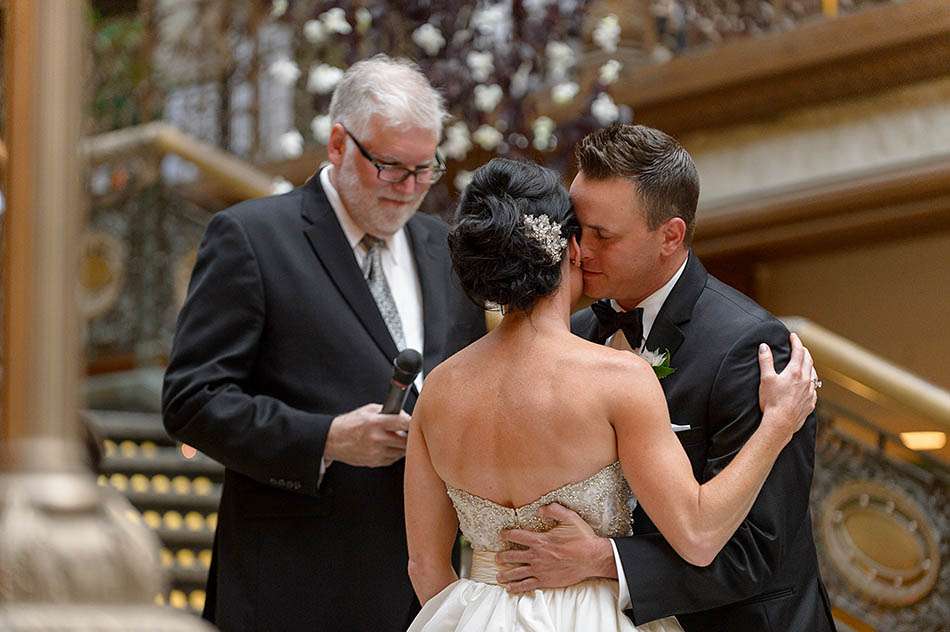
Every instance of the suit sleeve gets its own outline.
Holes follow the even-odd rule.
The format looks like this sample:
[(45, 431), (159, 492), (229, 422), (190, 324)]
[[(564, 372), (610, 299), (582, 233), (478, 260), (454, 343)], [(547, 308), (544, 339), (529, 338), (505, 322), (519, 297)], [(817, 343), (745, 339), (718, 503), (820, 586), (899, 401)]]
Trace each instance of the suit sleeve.
[[(633, 620), (638, 624), (671, 615), (706, 610), (742, 601), (758, 594), (781, 565), (786, 545), (808, 519), (808, 505), (814, 459), (814, 423), (806, 423), (780, 454), (747, 517), (711, 564), (706, 567), (693, 566), (681, 559), (659, 533), (616, 539), (633, 605)], [(788, 332), (778, 320), (769, 320), (751, 329), (725, 356), (719, 369), (708, 403), (708, 447), (702, 481), (706, 482), (727, 466), (762, 421), (758, 401), (759, 375), (757, 347), (762, 341), (771, 345), (777, 371), (785, 367), (789, 358)]]
[(167, 431), (175, 438), (193, 446), (229, 468), (264, 483), (304, 493), (316, 494), (321, 457), (332, 416), (299, 410), (273, 397), (255, 393), (253, 375), (266, 317), (264, 289), (257, 258), (242, 225), (225, 211), (216, 215), (210, 223), (198, 252), (186, 302), (179, 316), (171, 357), (165, 376), (162, 397), (163, 420)]

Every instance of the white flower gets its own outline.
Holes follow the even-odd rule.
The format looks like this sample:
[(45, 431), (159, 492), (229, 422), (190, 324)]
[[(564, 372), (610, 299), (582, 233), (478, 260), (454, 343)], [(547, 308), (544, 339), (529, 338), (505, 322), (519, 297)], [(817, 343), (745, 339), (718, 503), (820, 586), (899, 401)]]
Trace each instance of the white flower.
[(496, 4), (476, 10), (471, 17), (471, 26), (482, 35), (486, 36), (495, 35), (502, 35), (506, 29), (510, 19), (508, 15), (507, 7), (503, 4)]
[(542, 17), (543, 14), (552, 0), (524, 0), (523, 4), (528, 14), (537, 17)]
[(373, 20), (372, 17), (372, 13), (364, 7), (360, 7), (356, 12), (357, 31), (360, 33), (365, 33), (372, 25)]
[(311, 67), (308, 79), (307, 90), (313, 93), (322, 94), (327, 94), (333, 91), (336, 86), (343, 77), (344, 73), (342, 69), (326, 64), (320, 64)]
[(490, 125), (484, 124), (477, 129), (472, 135), (472, 140), (484, 149), (490, 151), (496, 148), (502, 142), (503, 138), (503, 134)]
[(454, 179), (454, 185), (457, 191), (463, 190), (471, 181), (473, 177), (474, 173), (470, 171), (464, 170), (460, 170)]
[(441, 32), (432, 24), (426, 23), (415, 30), (412, 34), (412, 40), (430, 56), (436, 56), (444, 46), (446, 42)]
[(674, 55), (669, 49), (662, 45), (657, 45), (651, 53), (650, 58), (656, 63), (660, 64), (668, 62), (672, 59)]
[(542, 151), (547, 150), (550, 146), (551, 137), (556, 125), (552, 119), (546, 116), (542, 116), (534, 120), (532, 125), (533, 137), (533, 145), (537, 150)]
[(473, 78), (478, 82), (483, 82), (487, 80), (494, 69), (493, 60), (493, 56), (491, 52), (470, 51), (466, 57), (466, 61), (473, 74)]
[(620, 39), (621, 29), (617, 15), (609, 14), (600, 20), (594, 30), (592, 35), (594, 41), (600, 48), (609, 53), (615, 52)]
[(599, 71), (599, 82), (605, 85), (610, 85), (618, 79), (620, 70), (622, 69), (622, 63), (612, 58), (602, 65)]
[(601, 125), (608, 125), (618, 120), (620, 113), (619, 109), (608, 93), (603, 92), (594, 100), (591, 106), (591, 112)]
[(319, 142), (324, 145), (328, 145), (332, 125), (329, 115), (321, 115), (315, 117), (311, 122), (310, 127), (313, 137)]
[(548, 62), (549, 72), (551, 79), (555, 81), (561, 81), (566, 77), (568, 71), (575, 62), (575, 56), (574, 51), (570, 45), (561, 42), (553, 41), (547, 44), (546, 49), (546, 54)]
[(273, 181), (272, 190), (272, 194), (277, 195), (285, 193), (292, 191), (294, 187), (292, 183), (284, 178), (278, 177)]
[(112, 171), (110, 165), (99, 165), (92, 173), (90, 181), (90, 189), (93, 194), (97, 196), (102, 196), (108, 193), (112, 190)]
[(571, 46), (562, 42), (554, 41), (550, 41), (547, 45), (545, 50), (549, 63), (569, 65), (574, 62), (574, 52)]
[(459, 121), (448, 127), (445, 133), (445, 139), (440, 147), (442, 154), (451, 159), (456, 160), (463, 160), (472, 146), (468, 128), (465, 122)]
[(281, 84), (289, 86), (293, 85), (297, 80), (301, 73), (296, 63), (287, 58), (281, 58), (271, 64), (268, 69), (268, 74), (276, 81)]
[(564, 104), (570, 102), (578, 93), (580, 88), (577, 83), (571, 82), (564, 82), (556, 85), (552, 90), (552, 100), (557, 104)]
[(494, 110), (503, 97), (503, 92), (500, 86), (496, 84), (489, 85), (479, 84), (474, 89), (474, 97), (476, 108), (484, 112), (490, 112)]
[(464, 44), (470, 40), (472, 35), (471, 31), (467, 29), (463, 29), (455, 32), (452, 38), (452, 44), (455, 46), (460, 46)]
[(286, 13), (288, 6), (288, 0), (274, 0), (272, 5), (271, 16), (276, 18), (282, 16)]
[(665, 353), (660, 353), (658, 349), (654, 351), (650, 351), (644, 346), (643, 350), (637, 351), (638, 355), (648, 362), (649, 362), (651, 366), (658, 366), (662, 365), (665, 359)]
[(519, 67), (516, 72), (512, 75), (509, 90), (511, 97), (515, 99), (521, 99), (528, 91), (530, 84), (532, 65), (531, 61), (524, 61)]
[(291, 130), (281, 135), (278, 140), (278, 146), (284, 158), (298, 158), (303, 152), (303, 136), (296, 130)]
[(306, 40), (315, 45), (321, 44), (326, 38), (327, 33), (323, 23), (320, 20), (315, 19), (305, 22), (303, 29), (303, 33)]
[(342, 34), (348, 34), (352, 32), (352, 26), (347, 22), (344, 9), (338, 7), (334, 7), (319, 16), (328, 32)]

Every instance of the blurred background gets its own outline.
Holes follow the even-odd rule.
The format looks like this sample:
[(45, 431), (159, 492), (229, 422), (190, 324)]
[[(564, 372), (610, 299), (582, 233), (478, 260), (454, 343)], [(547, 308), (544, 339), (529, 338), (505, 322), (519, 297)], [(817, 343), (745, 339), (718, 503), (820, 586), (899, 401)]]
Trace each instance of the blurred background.
[[(76, 99), (56, 101), (58, 75), (36, 75), (44, 50), (57, 47), (56, 12), (12, 19), (31, 0), (0, 1), (6, 73), (0, 85), (4, 274), (4, 411), (30, 382), (11, 387), (18, 360), (13, 349), (36, 316), (19, 308), (23, 287), (42, 288), (51, 277), (78, 284), (79, 309), (65, 314), (77, 330), (78, 359), (63, 349), (63, 362), (79, 373), (76, 402), (83, 424), (62, 431), (84, 437), (101, 492), (124, 496), (133, 508), (125, 517), (157, 535), (164, 578), (149, 599), (164, 610), (201, 611), (223, 468), (164, 435), (159, 414), (161, 378), (201, 235), (212, 214), (240, 200), (286, 190), (307, 180), (324, 158), (329, 97), (347, 65), (378, 52), (414, 58), (445, 96), (452, 114), (441, 148), (450, 172), (428, 195), (423, 210), (448, 218), (472, 170), (494, 156), (528, 157), (573, 177), (572, 146), (589, 131), (618, 120), (655, 126), (677, 137), (695, 158), (703, 184), (694, 248), (710, 272), (755, 299), (799, 331), (815, 357), (824, 384), (812, 508), (823, 574), (842, 630), (937, 630), (950, 628), (950, 514), (947, 507), (950, 413), (950, 2), (939, 0), (514, 0), (491, 1), (109, 0), (38, 2), (80, 6), (72, 17), (82, 42), (59, 70), (80, 76)], [(68, 211), (80, 223), (68, 241), (81, 262), (70, 274), (39, 278), (17, 266), (13, 248), (58, 234), (56, 224), (13, 235), (9, 220), (32, 209), (9, 202), (9, 187), (46, 165), (26, 159), (31, 147), (46, 142), (40, 129), (12, 144), (10, 135), (28, 122), (15, 100), (29, 98), (17, 73), (31, 73), (52, 98), (51, 110), (79, 116), (82, 191)], [(31, 434), (31, 420), (0, 422), (6, 441)], [(16, 55), (27, 31), (36, 40), (36, 57)]]

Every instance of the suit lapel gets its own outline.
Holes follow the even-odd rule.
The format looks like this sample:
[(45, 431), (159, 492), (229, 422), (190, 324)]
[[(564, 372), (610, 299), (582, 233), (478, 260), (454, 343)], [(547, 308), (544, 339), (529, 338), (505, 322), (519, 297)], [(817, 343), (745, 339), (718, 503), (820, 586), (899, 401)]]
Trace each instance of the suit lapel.
[(685, 339), (681, 326), (690, 320), (694, 306), (707, 281), (708, 274), (694, 253), (690, 251), (685, 269), (661, 308), (652, 327), (645, 346), (652, 351), (661, 351), (668, 350), (672, 357)]
[(440, 249), (435, 237), (421, 218), (414, 217), (407, 223), (406, 228), (412, 248), (421, 288), (424, 330), (423, 368), (427, 375), (443, 358), (447, 326), (446, 290), (450, 285), (450, 264), (447, 258), (438, 256)]
[(307, 224), (303, 231), (311, 246), (315, 255), (358, 319), (387, 359), (391, 362), (398, 352), (354, 256), (351, 247), (321, 186), (318, 175), (314, 175), (303, 187), (307, 194), (304, 198), (302, 214)]

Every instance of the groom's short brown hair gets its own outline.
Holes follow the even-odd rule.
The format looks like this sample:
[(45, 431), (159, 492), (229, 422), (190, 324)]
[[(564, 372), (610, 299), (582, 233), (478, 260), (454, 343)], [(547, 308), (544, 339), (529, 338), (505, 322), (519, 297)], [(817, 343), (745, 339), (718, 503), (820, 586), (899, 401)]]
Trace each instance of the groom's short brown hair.
[(575, 150), (578, 168), (586, 178), (598, 180), (619, 177), (632, 179), (645, 207), (649, 229), (654, 230), (664, 222), (674, 217), (681, 217), (687, 226), (684, 242), (687, 246), (691, 243), (695, 224), (695, 216), (699, 194), (699, 177), (691, 156), (677, 141), (663, 132), (646, 126), (617, 123), (591, 133), (578, 144)]

